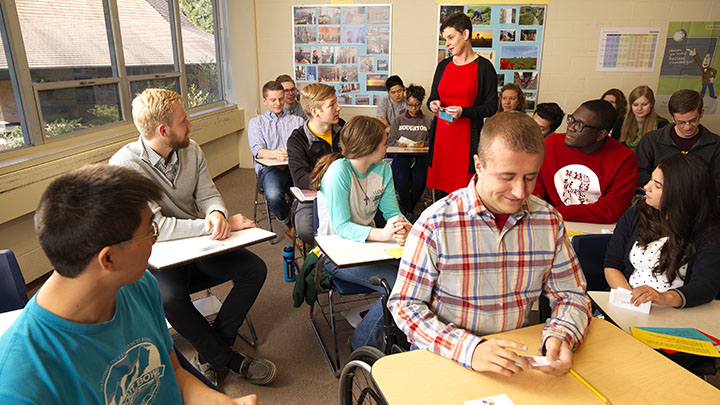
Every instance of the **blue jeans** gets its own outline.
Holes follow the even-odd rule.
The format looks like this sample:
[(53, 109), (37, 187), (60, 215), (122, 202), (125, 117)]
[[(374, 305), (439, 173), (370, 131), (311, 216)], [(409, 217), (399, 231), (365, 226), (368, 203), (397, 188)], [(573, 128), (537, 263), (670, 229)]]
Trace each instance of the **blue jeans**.
[(709, 93), (710, 97), (715, 97), (713, 83), (702, 84), (701, 95), (701, 97), (704, 97), (707, 89), (709, 89)]
[[(380, 292), (384, 292), (383, 286), (375, 286), (371, 284), (369, 280), (371, 276), (378, 275), (384, 277), (392, 288), (395, 282), (398, 269), (399, 261), (352, 267), (338, 268), (329, 261), (331, 260), (326, 260), (324, 265), (326, 269), (336, 277), (343, 280), (367, 287)], [(362, 346), (371, 346), (376, 347), (378, 338), (381, 336), (384, 324), (382, 306), (382, 302), (379, 298), (373, 305), (357, 327), (351, 339), (351, 346), (353, 350)]]
[(289, 221), (290, 205), (285, 197), (290, 195), (290, 188), (293, 184), (289, 170), (286, 165), (285, 167), (270, 167), (262, 168), (259, 173), (260, 182), (264, 191), (265, 198), (268, 203), (270, 209), (277, 219), (281, 222), (287, 225)]
[(393, 159), (391, 166), (396, 190), (400, 201), (400, 207), (405, 213), (413, 211), (415, 206), (420, 199), (424, 191), (426, 184), (428, 168), (427, 167), (427, 158), (423, 156), (397, 155)]

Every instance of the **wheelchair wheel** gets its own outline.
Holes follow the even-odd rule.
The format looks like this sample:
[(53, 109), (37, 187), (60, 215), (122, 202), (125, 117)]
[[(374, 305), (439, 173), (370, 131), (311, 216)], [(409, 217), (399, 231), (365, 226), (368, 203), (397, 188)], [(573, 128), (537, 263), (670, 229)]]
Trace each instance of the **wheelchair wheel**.
[(375, 361), (386, 355), (375, 347), (365, 346), (359, 348), (352, 352), (347, 363), (343, 369), (340, 376), (339, 395), (339, 401), (340, 405), (375, 404), (387, 405), (377, 387), (370, 376), (371, 367)]

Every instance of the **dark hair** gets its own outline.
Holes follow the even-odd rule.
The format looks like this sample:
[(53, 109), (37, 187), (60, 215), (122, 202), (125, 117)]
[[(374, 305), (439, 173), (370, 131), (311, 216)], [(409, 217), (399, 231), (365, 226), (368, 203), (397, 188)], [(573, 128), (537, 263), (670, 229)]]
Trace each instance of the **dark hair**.
[(399, 76), (395, 75), (389, 77), (388, 78), (385, 82), (385, 86), (388, 91), (393, 87), (397, 85), (399, 85), (404, 88), (405, 87), (402, 80)]
[(551, 102), (546, 103), (541, 103), (536, 106), (535, 114), (536, 114), (541, 118), (547, 120), (551, 122), (549, 129), (552, 134), (562, 123), (564, 116), (564, 112), (557, 103)]
[(472, 35), (472, 23), (469, 17), (461, 12), (459, 12), (454, 14), (450, 17), (443, 23), (442, 23), (439, 31), (441, 35), (443, 31), (447, 28), (452, 27), (462, 35), (464, 30), (469, 30), (469, 39)]
[(262, 89), (263, 98), (267, 98), (267, 92), (272, 91), (284, 91), (284, 89), (281, 83), (277, 81), (273, 80), (274, 81), (269, 81), (265, 83)]
[(601, 129), (603, 129), (609, 132), (613, 128), (618, 114), (612, 104), (604, 100), (597, 99), (584, 102), (581, 106), (591, 111), (595, 116), (597, 126)]
[(140, 224), (142, 208), (148, 207), (148, 201), (158, 201), (161, 197), (161, 191), (153, 181), (132, 169), (104, 164), (96, 164), (85, 166), (62, 175), (51, 182), (42, 195), (34, 217), (35, 229), (42, 248), (57, 272), (65, 277), (74, 278), (86, 268), (95, 254), (105, 247), (131, 239)]
[(426, 93), (425, 89), (421, 86), (413, 84), (411, 84), (406, 88), (405, 92), (405, 96), (406, 100), (410, 98), (411, 97), (415, 98), (422, 103), (425, 97)]
[(673, 93), (670, 98), (668, 104), (668, 110), (671, 115), (678, 114), (684, 114), (693, 111), (701, 112), (703, 108), (703, 99), (697, 91), (686, 89), (680, 90)]
[(621, 90), (616, 88), (612, 88), (603, 93), (600, 99), (604, 99), (607, 95), (611, 95), (615, 97), (616, 101), (616, 105), (615, 107), (619, 118), (623, 116), (627, 113), (627, 100), (624, 94)]
[[(655, 103), (655, 99), (653, 90), (649, 86), (641, 85), (633, 89), (628, 98), (629, 104), (631, 108), (629, 109), (621, 129), (619, 141), (625, 143), (632, 143), (638, 138), (657, 128), (657, 122), (658, 116), (654, 109)], [(638, 134), (638, 122), (632, 109), (632, 104), (641, 97), (645, 97), (650, 103), (652, 107), (648, 115), (646, 116), (640, 132)]]
[[(526, 97), (520, 86), (514, 83), (507, 83), (501, 87), (500, 94), (499, 92), (500, 99), (502, 99), (502, 95), (504, 91), (511, 90), (517, 92), (518, 102), (518, 106), (516, 110), (521, 112), (525, 112), (526, 104)], [(498, 112), (503, 112), (502, 102), (498, 102)]]
[(378, 146), (382, 142), (386, 127), (381, 121), (374, 117), (362, 116), (353, 116), (343, 127), (340, 133), (340, 146), (342, 154), (334, 153), (328, 154), (320, 158), (313, 169), (311, 176), (311, 189), (319, 190), (321, 185), (321, 180), (331, 163), (340, 158), (345, 157), (351, 159), (359, 158), (371, 154)]
[(529, 154), (539, 154), (544, 155), (545, 147), (544, 139), (536, 122), (526, 114), (516, 111), (499, 112), (486, 120), (482, 129), (477, 152), (479, 160), (484, 166), (490, 157), (488, 153), (490, 147), (496, 139), (500, 139), (513, 150), (520, 151)]
[(286, 74), (281, 74), (274, 80), (278, 82), (278, 83), (291, 82), (294, 84), (295, 84), (295, 82), (292, 77)]
[(640, 211), (638, 242), (642, 248), (663, 236), (669, 237), (661, 250), (659, 259), (653, 271), (654, 274), (665, 274), (670, 282), (679, 276), (678, 271), (683, 265), (694, 260), (696, 253), (696, 241), (707, 229), (717, 229), (720, 222), (720, 214), (716, 198), (716, 191), (713, 172), (708, 165), (701, 157), (691, 154), (675, 154), (662, 159), (657, 166), (663, 173), (664, 181), (659, 210), (644, 203)]

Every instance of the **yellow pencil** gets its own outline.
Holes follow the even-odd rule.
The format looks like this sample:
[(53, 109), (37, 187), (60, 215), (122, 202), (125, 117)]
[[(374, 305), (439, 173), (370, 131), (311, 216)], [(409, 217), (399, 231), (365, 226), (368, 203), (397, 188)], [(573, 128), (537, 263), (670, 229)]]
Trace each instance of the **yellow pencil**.
[(596, 389), (583, 378), (574, 370), (570, 368), (569, 372), (575, 377), (583, 384), (608, 405), (611, 405), (611, 402)]

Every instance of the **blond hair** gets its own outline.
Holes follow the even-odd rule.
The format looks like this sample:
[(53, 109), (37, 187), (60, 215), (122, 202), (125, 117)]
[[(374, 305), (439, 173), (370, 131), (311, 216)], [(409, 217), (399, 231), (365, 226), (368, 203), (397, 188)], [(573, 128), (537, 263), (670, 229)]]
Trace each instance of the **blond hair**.
[(301, 92), (300, 101), (301, 107), (308, 117), (311, 117), (311, 111), (313, 108), (320, 109), (325, 101), (335, 95), (336, 92), (334, 87), (321, 83), (312, 83), (302, 88)]
[[(620, 143), (634, 143), (638, 137), (641, 137), (648, 132), (656, 129), (656, 123), (658, 116), (654, 109), (655, 103), (654, 91), (649, 87), (645, 85), (641, 85), (632, 90), (628, 98), (629, 109), (625, 120), (621, 129), (621, 133), (619, 139)], [(641, 97), (645, 97), (651, 105), (651, 109), (646, 117), (642, 127), (638, 134), (638, 123), (632, 108), (632, 104)]]
[(484, 167), (489, 158), (489, 151), (490, 147), (496, 139), (501, 139), (510, 149), (528, 154), (539, 154), (544, 155), (545, 147), (544, 139), (537, 123), (530, 117), (527, 114), (512, 110), (514, 111), (501, 112), (494, 115), (485, 122), (482, 129), (477, 153), (480, 161)]
[(173, 91), (164, 89), (146, 89), (135, 97), (132, 102), (132, 112), (133, 120), (138, 130), (143, 137), (148, 140), (152, 138), (158, 125), (163, 124), (169, 125), (174, 117), (174, 107), (179, 104), (182, 105), (184, 99), (179, 94)]

